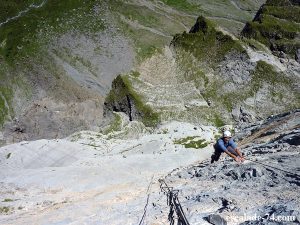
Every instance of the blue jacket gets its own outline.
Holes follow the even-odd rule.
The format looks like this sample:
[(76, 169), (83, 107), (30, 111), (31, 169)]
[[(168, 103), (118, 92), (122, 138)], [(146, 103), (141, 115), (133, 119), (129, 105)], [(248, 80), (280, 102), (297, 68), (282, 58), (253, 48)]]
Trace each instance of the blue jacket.
[(237, 148), (237, 144), (234, 142), (232, 138), (226, 143), (224, 141), (221, 137), (217, 142), (215, 146), (216, 149), (222, 152), (226, 151), (228, 146), (230, 146), (234, 149)]

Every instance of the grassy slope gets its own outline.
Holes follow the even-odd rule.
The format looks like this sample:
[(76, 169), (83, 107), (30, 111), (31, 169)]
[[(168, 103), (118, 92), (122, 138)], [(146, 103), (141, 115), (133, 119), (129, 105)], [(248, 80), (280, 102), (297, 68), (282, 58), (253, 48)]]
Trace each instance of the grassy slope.
[[(179, 120), (186, 120), (197, 115), (210, 123), (220, 126), (224, 125), (224, 122), (229, 122), (229, 117), (225, 116), (229, 114), (234, 107), (249, 98), (255, 98), (258, 92), (267, 85), (267, 95), (271, 103), (287, 109), (299, 107), (299, 101), (297, 101), (298, 96), (291, 87), (292, 81), (285, 78), (283, 74), (278, 73), (269, 65), (263, 62), (259, 62), (251, 75), (253, 79), (247, 87), (222, 94), (223, 80), (217, 77), (214, 79), (208, 77), (207, 74), (210, 69), (216, 70), (220, 63), (228, 53), (233, 52), (237, 54), (246, 54), (238, 41), (234, 41), (231, 37), (223, 34), (213, 27), (217, 25), (209, 21), (205, 21), (208, 25), (206, 30), (200, 30), (199, 32), (179, 34), (175, 36), (172, 42), (177, 50), (180, 49), (179, 55), (183, 56), (180, 60), (180, 66), (187, 71), (184, 76), (185, 81), (194, 81), (196, 86), (200, 89), (202, 94), (206, 100), (210, 100), (214, 103), (210, 109), (205, 108), (189, 110), (183, 113), (177, 112), (170, 112), (169, 117), (175, 118)], [(163, 2), (182, 11), (192, 13), (197, 10), (194, 3), (194, 9), (189, 11), (189, 5), (183, 8), (181, 4), (185, 1), (165, 1)], [(253, 110), (263, 114), (269, 114), (255, 107)], [(202, 9), (198, 8), (198, 10), (205, 13)], [(150, 25), (151, 20), (146, 22)], [(225, 0), (225, 4), (229, 4)], [(191, 58), (189, 54), (193, 54)], [(195, 66), (195, 58), (197, 62)]]
[[(32, 8), (20, 17), (5, 24), (0, 27), (0, 56), (1, 68), (0, 77), (1, 81), (0, 88), (1, 95), (6, 97), (6, 102), (11, 106), (14, 90), (17, 88), (25, 94), (22, 98), (26, 98), (31, 91), (32, 86), (32, 82), (28, 80), (30, 75), (30, 80), (40, 80), (40, 82), (47, 83), (49, 78), (53, 81), (52, 75), (55, 79), (59, 79), (59, 72), (47, 55), (47, 48), (49, 41), (64, 33), (74, 30), (80, 31), (84, 33), (91, 33), (96, 32), (105, 28), (101, 18), (94, 18), (93, 13), (93, 8), (96, 1), (90, 1), (84, 5), (83, 2), (78, 0), (70, 0), (64, 1), (54, 0), (52, 1), (47, 1), (43, 7), (37, 9)], [(6, 18), (16, 16), (18, 11), (26, 9), (30, 4), (35, 3), (39, 4), (41, 1), (27, 1), (23, 2), (17, 1), (10, 1), (8, 4), (5, 0), (2, 4), (9, 8), (14, 6), (14, 10), (9, 10), (4, 7), (2, 10), (6, 12)], [(1, 110), (0, 119), (0, 125), (2, 125), (8, 114), (8, 109), (0, 99), (0, 106)], [(41, 69), (47, 73), (41, 74)], [(5, 21), (3, 16), (2, 21)]]
[[(5, 98), (7, 103), (11, 104), (14, 93), (14, 89), (18, 88), (25, 92), (27, 97), (33, 92), (31, 80), (37, 77), (47, 84), (48, 76), (51, 76), (50, 80), (55, 80), (60, 83), (61, 72), (58, 71), (54, 63), (49, 63), (49, 57), (47, 54), (47, 47), (51, 40), (55, 40), (63, 34), (74, 30), (86, 34), (93, 34), (106, 28), (108, 24), (104, 23), (101, 16), (95, 14), (95, 8), (106, 9), (110, 10), (120, 29), (132, 42), (136, 50), (138, 63), (145, 60), (170, 42), (172, 36), (183, 31), (185, 26), (190, 28), (194, 21), (193, 17), (200, 14), (214, 16), (214, 13), (218, 14), (216, 20), (221, 21), (224, 26), (228, 28), (233, 27), (234, 20), (244, 21), (248, 19), (249, 13), (245, 14), (238, 10), (231, 4), (229, 0), (224, 1), (220, 0), (212, 2), (207, 0), (203, 0), (200, 5), (198, 1), (178, 0), (174, 1), (164, 0), (154, 8), (143, 6), (130, 1), (110, 0), (111, 1), (93, 0), (89, 1), (71, 0), (62, 1), (56, 0), (48, 0), (44, 6), (38, 9), (32, 8), (19, 18), (1, 26), (0, 29), (0, 61), (2, 69), (0, 75), (1, 82), (0, 87), (0, 91)], [(0, 16), (0, 22), (4, 22), (8, 18), (18, 15), (19, 12), (26, 9), (33, 3), (37, 5), (41, 4), (42, 0), (28, 0), (24, 1), (14, 0), (0, 0), (1, 9)], [(5, 119), (8, 113), (8, 109), (4, 105), (4, 101), (0, 103), (1, 111), (0, 125)], [(164, 36), (160, 35), (145, 29), (131, 25), (128, 21), (135, 22), (140, 25), (145, 27), (152, 28), (166, 35)], [(47, 72), (41, 76), (38, 69), (34, 68), (39, 61), (39, 67)], [(28, 74), (32, 74), (34, 70), (34, 76), (28, 83)], [(88, 65), (90, 63), (85, 59), (79, 59)], [(164, 4), (168, 5), (171, 10), (165, 10)], [(222, 17), (228, 18), (232, 20), (223, 20)], [(150, 2), (157, 4), (154, 0)], [(13, 107), (9, 107), (11, 111)]]
[(0, 23), (6, 21), (6, 19), (17, 15), (19, 12), (25, 9), (31, 5), (33, 3), (39, 2), (36, 0), (25, 0), (21, 1), (13, 0), (1, 0), (0, 3), (1, 6), (0, 11)]
[(196, 58), (214, 67), (221, 62), (226, 54), (230, 51), (235, 50), (242, 53), (243, 49), (242, 46), (237, 42), (233, 40), (229, 35), (225, 35), (221, 32), (216, 30), (213, 23), (203, 17), (199, 17), (196, 23), (202, 25), (197, 32), (189, 33), (185, 33), (175, 36), (173, 40), (173, 44), (193, 53)]
[[(222, 126), (225, 121), (229, 122), (225, 115), (227, 115), (238, 105), (242, 103), (249, 98), (256, 98), (256, 96), (262, 89), (267, 87), (267, 91), (266, 96), (269, 100), (271, 106), (272, 104), (278, 108), (288, 110), (300, 107), (299, 94), (292, 87), (294, 82), (282, 74), (275, 71), (272, 66), (260, 60), (250, 75), (252, 78), (250, 84), (239, 88), (237, 87), (231, 90), (223, 90), (224, 82), (233, 82), (225, 80), (216, 73), (213, 79), (206, 74), (212, 69), (218, 72), (218, 67), (228, 54), (234, 52), (237, 54), (245, 55), (246, 53), (241, 46), (239, 41), (232, 40), (232, 38), (215, 30), (214, 24), (204, 18), (199, 17), (197, 21), (199, 29), (194, 33), (184, 33), (175, 37), (173, 41), (173, 44), (177, 50), (179, 58), (179, 63), (184, 70), (188, 71), (185, 80), (193, 80), (205, 99), (212, 101), (213, 105), (209, 110), (205, 109), (201, 112), (194, 112), (198, 115), (206, 114), (206, 120), (218, 126)], [(268, 109), (269, 106), (258, 105), (253, 110), (259, 114), (266, 115), (271, 112), (264, 111), (274, 109)], [(196, 64), (194, 63), (196, 58)]]
[(285, 1), (268, 1), (261, 9), (256, 16), (252, 22), (248, 22), (243, 30), (242, 34), (246, 37), (255, 39), (266, 45), (273, 50), (282, 51), (289, 54), (293, 57), (297, 49), (300, 48), (300, 40), (296, 37), (299, 35), (300, 29), (299, 21), (300, 7), (299, 5), (291, 5), (290, 1)]
[[(179, 62), (184, 70), (190, 71), (189, 76), (185, 76), (185, 80), (193, 80), (197, 88), (201, 89), (201, 93), (206, 100), (213, 101), (215, 107), (209, 109), (205, 109), (201, 112), (195, 112), (200, 116), (205, 113), (204, 119), (209, 122), (217, 126), (223, 126), (225, 118), (220, 115), (224, 108), (230, 112), (232, 107), (231, 102), (226, 98), (225, 98), (219, 93), (223, 84), (217, 78), (213, 79), (209, 79), (206, 73), (211, 68), (215, 69), (224, 59), (225, 56), (231, 52), (244, 53), (242, 46), (238, 42), (233, 40), (231, 37), (220, 32), (215, 29), (215, 24), (208, 20), (202, 17), (197, 18), (198, 29), (192, 33), (184, 33), (175, 37), (172, 42), (178, 52), (179, 58)], [(201, 67), (195, 66), (191, 57), (183, 52), (187, 52), (191, 54), (202, 66)], [(185, 54), (184, 58), (179, 56)]]
[[(79, 30), (83, 32), (92, 32), (105, 29), (103, 24), (100, 19), (94, 18), (91, 12), (96, 1), (89, 1), (89, 3), (84, 4), (79, 0), (69, 0), (65, 1), (53, 0), (51, 1), (47, 1), (45, 5), (38, 9), (32, 9), (24, 15), (19, 18), (8, 23), (0, 27), (0, 43), (3, 43), (1, 47), (1, 56), (8, 62), (14, 62), (22, 57), (27, 56), (33, 57), (33, 55), (37, 53), (39, 47), (43, 47), (53, 36), (65, 33), (71, 30)], [(43, 36), (38, 35), (43, 33)], [(81, 15), (86, 14), (85, 17)]]

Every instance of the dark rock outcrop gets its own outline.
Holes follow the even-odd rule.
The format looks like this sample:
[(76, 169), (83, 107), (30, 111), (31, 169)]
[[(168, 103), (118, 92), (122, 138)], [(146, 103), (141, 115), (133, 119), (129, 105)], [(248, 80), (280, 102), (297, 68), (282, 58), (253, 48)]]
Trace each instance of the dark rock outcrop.
[(299, 64), (300, 62), (300, 49), (297, 49), (296, 53), (295, 54), (295, 59)]
[(221, 217), (220, 215), (212, 214), (210, 215), (209, 215), (207, 219), (209, 223), (216, 225), (227, 225), (227, 224), (226, 220)]
[(120, 75), (112, 82), (112, 88), (110, 92), (106, 98), (104, 105), (104, 117), (108, 118), (113, 111), (119, 112), (123, 112), (128, 115), (130, 121), (135, 120), (140, 120), (147, 126), (154, 126), (159, 122), (158, 114), (152, 111), (150, 107), (146, 105), (142, 98), (139, 94), (135, 92), (130, 82), (129, 77)]
[(207, 33), (209, 26), (207, 21), (203, 16), (199, 16), (201, 17), (198, 17), (196, 22), (189, 32), (190, 33), (195, 33), (200, 32), (200, 31), (204, 33), (204, 34)]

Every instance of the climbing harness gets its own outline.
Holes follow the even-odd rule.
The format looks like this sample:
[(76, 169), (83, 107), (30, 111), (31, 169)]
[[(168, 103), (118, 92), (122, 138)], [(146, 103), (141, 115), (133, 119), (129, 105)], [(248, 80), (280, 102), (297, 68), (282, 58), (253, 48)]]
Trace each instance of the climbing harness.
[(177, 217), (177, 225), (190, 225), (184, 213), (181, 205), (178, 198), (178, 190), (173, 190), (173, 188), (168, 186), (164, 180), (163, 179), (159, 179), (160, 185), (161, 190), (167, 195), (167, 203), (170, 208), (168, 219), (170, 221), (170, 225), (174, 225), (175, 222), (174, 217), (174, 212), (176, 213)]

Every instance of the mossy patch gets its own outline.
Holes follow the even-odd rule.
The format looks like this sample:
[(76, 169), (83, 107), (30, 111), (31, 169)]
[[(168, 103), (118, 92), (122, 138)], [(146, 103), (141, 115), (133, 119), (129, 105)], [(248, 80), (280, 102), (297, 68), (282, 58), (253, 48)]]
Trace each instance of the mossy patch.
[(253, 49), (257, 50), (258, 51), (262, 51), (267, 52), (269, 49), (263, 44), (255, 39), (251, 38), (242, 38), (241, 41), (244, 45), (248, 45), (249, 46)]
[(114, 113), (114, 119), (111, 123), (108, 128), (103, 131), (104, 134), (108, 134), (112, 132), (117, 131), (121, 129), (122, 121), (122, 119), (120, 115), (116, 113)]
[(280, 86), (283, 85), (290, 86), (292, 81), (283, 75), (283, 74), (276, 72), (272, 66), (263, 61), (258, 61), (257, 64), (256, 68), (252, 74), (252, 77), (250, 85), (250, 92), (254, 95), (264, 84), (268, 84), (272, 87), (276, 88), (276, 85)]
[(140, 72), (132, 70), (130, 74), (132, 76), (136, 78), (138, 78), (140, 76)]
[(216, 127), (221, 127), (225, 125), (225, 123), (224, 122), (218, 114), (214, 114), (214, 116), (213, 116), (212, 120)]
[(137, 53), (136, 58), (138, 62), (141, 62), (150, 57), (157, 52), (161, 52), (163, 47), (170, 42), (170, 38), (159, 35), (152, 32), (148, 30), (139, 29), (139, 30), (129, 24), (125, 22), (121, 19), (119, 19), (119, 23), (123, 33), (130, 39), (131, 39), (133, 44), (135, 48), (135, 52)]
[[(268, 96), (270, 103), (275, 105), (278, 107), (283, 107), (287, 109), (295, 108), (299, 107), (300, 102), (297, 99), (297, 91), (293, 89), (293, 83), (292, 79), (281, 73), (274, 70), (273, 66), (263, 61), (258, 61), (254, 71), (250, 72), (251, 80), (247, 86), (239, 89), (228, 92), (222, 95), (223, 103), (226, 106), (228, 111), (232, 110), (237, 104), (243, 103), (246, 99), (251, 98), (256, 98), (257, 93), (264, 88), (266, 88), (267, 93), (264, 95)], [(260, 114), (265, 110), (261, 108), (257, 109)]]
[(7, 206), (4, 206), (0, 207), (0, 214), (5, 214), (10, 212), (13, 208), (11, 208)]
[(207, 141), (204, 139), (200, 139), (200, 137), (196, 136), (190, 136), (188, 137), (174, 140), (174, 144), (178, 144), (186, 146), (184, 147), (187, 148), (193, 148), (197, 149), (204, 148), (208, 145)]
[(262, 13), (266, 14), (271, 15), (280, 19), (285, 19), (291, 21), (300, 22), (300, 7), (294, 6), (281, 6), (283, 7), (275, 6), (269, 6), (267, 5), (263, 7), (262, 12)]
[(0, 127), (2, 127), (7, 118), (7, 116), (13, 114), (13, 111), (11, 106), (12, 104), (13, 93), (12, 89), (8, 86), (4, 87), (1, 83), (0, 88)]

